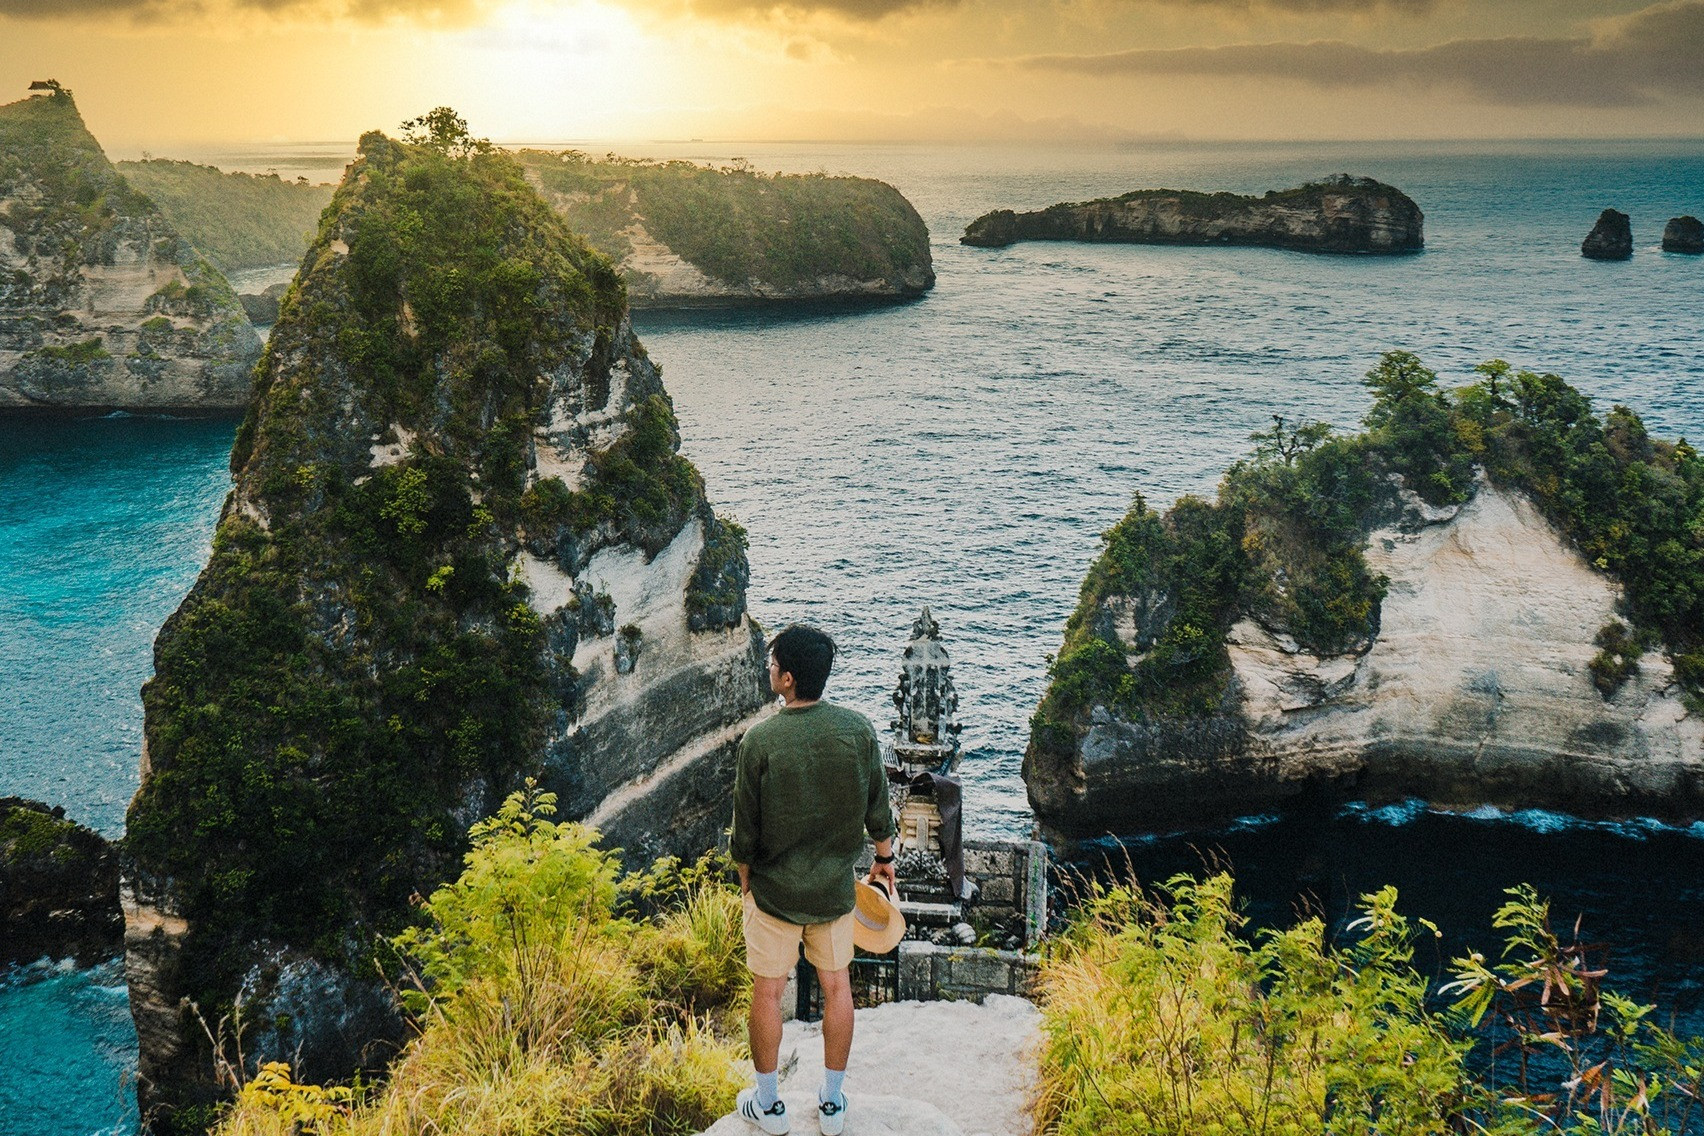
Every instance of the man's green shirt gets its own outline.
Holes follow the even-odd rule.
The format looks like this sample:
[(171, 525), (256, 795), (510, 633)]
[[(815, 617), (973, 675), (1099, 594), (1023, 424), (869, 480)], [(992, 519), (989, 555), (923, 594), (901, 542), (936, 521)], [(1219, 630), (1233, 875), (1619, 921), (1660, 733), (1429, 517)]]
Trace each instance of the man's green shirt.
[(749, 865), (752, 895), (760, 911), (799, 925), (832, 921), (854, 909), (854, 870), (866, 830), (877, 841), (896, 834), (877, 736), (867, 718), (855, 711), (821, 701), (805, 707), (787, 708), (749, 730), (740, 743), (737, 760), (731, 853), (735, 862)]

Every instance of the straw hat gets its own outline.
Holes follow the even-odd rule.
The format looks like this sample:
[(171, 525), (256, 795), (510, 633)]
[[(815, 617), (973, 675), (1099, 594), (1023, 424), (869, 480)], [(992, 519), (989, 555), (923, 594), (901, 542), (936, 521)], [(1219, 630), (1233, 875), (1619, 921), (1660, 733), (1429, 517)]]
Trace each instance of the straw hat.
[(856, 947), (870, 953), (885, 954), (893, 950), (903, 937), (906, 929), (905, 919), (894, 898), (888, 892), (885, 884), (879, 885), (866, 880), (856, 882), (855, 889), (856, 904), (853, 914), (853, 940)]

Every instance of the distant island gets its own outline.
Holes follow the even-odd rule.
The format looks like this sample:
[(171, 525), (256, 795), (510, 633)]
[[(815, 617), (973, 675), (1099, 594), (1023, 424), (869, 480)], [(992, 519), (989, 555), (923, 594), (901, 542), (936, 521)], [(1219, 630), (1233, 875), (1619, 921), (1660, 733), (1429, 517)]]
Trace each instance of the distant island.
[(895, 188), (877, 180), (849, 176), (762, 174), (744, 165), (717, 168), (681, 161), (660, 163), (609, 156), (600, 160), (578, 152), (522, 151), (516, 154), (531, 181), (570, 226), (613, 262), (626, 283), (634, 307), (726, 306), (769, 301), (913, 298), (926, 292), (935, 280), (926, 225), (910, 202)]
[(321, 211), (329, 204), (334, 186), (310, 184), (304, 180), (286, 181), (274, 174), (260, 175), (223, 171), (215, 167), (168, 159), (116, 162), (117, 169), (131, 185), (148, 196), (172, 225), (225, 274), (289, 264), (294, 269), (318, 228)]
[(1006, 208), (986, 213), (968, 225), (960, 243), (996, 249), (1027, 240), (1080, 241), (1145, 244), (1253, 246), (1320, 253), (1392, 255), (1417, 251), (1423, 247), (1423, 214), (1414, 201), (1397, 188), (1372, 179), (1344, 175), (1258, 196), (1151, 188), (1081, 203), (1062, 203), (1022, 214)]

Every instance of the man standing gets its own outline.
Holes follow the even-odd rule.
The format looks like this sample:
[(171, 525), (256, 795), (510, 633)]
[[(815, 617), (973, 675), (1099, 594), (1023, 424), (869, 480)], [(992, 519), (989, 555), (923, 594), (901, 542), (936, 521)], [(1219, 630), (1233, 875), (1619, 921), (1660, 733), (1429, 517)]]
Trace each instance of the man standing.
[(847, 1104), (841, 1087), (852, 1043), (854, 1014), (848, 969), (853, 955), (854, 868), (866, 831), (877, 843), (870, 879), (894, 886), (892, 843), (895, 829), (875, 730), (862, 714), (820, 700), (836, 654), (832, 639), (818, 629), (793, 624), (776, 635), (769, 647), (769, 683), (785, 704), (777, 715), (748, 730), (738, 750), (731, 852), (741, 879), (748, 966), (754, 975), (748, 1039), (756, 1073), (756, 1087), (740, 1092), (736, 1110), (771, 1136), (788, 1133), (791, 1125), (776, 1082), (782, 1027), (780, 998), (802, 942), (806, 959), (815, 967), (823, 998), (824, 1080), (818, 1094), (818, 1122), (824, 1136), (838, 1136), (844, 1128)]

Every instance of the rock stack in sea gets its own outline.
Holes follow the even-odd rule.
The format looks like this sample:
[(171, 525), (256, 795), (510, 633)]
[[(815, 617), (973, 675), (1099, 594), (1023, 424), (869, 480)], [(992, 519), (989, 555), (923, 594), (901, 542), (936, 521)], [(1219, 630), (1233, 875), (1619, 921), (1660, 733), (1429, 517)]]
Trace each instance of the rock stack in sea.
[(1665, 225), (1662, 241), (1662, 251), (1695, 255), (1704, 253), (1704, 224), (1698, 218), (1688, 215), (1673, 218)]
[(469, 827), (530, 777), (559, 795), (562, 818), (588, 819), (637, 859), (709, 848), (725, 823), (733, 747), (768, 703), (760, 632), (745, 613), (745, 534), (710, 509), (697, 470), (682, 456), (670, 399), (630, 324), (624, 288), (607, 261), (573, 236), (509, 158), (452, 130), (413, 145), (367, 134), (282, 305), (231, 458), (235, 476), (204, 571), (155, 644), (156, 675), (146, 686), (143, 780), (129, 813), (126, 964), (140, 1043), (141, 1098), (148, 1116), (218, 1096), (207, 1039), (190, 1006), (213, 1028), (240, 1003), (247, 1061), (290, 1060), (303, 1080), (336, 1078), (383, 1063), (402, 1026), (376, 966), (376, 945), (411, 920), (410, 900), (456, 874)]
[(1252, 461), (1233, 468), (1214, 503), (1184, 497), (1164, 516), (1137, 502), (1091, 568), (1033, 726), (1023, 774), (1042, 830), (1065, 840), (1209, 824), (1271, 810), (1303, 796), (1385, 802), (1413, 796), (1451, 807), (1546, 808), (1588, 817), (1655, 816), (1686, 823), (1704, 817), (1704, 721), (1694, 708), (1704, 679), (1704, 598), (1688, 535), (1704, 514), (1704, 461), (1689, 445), (1650, 439), (1636, 416), (1619, 406), (1602, 419), (1562, 380), (1487, 364), (1487, 379), (1450, 402), (1412, 356), (1391, 355), (1375, 373), (1381, 386), (1366, 434), (1336, 438), (1280, 422)]
[(85, 966), (117, 956), (122, 943), (123, 925), (118, 896), (119, 859), (116, 849), (97, 833), (66, 818), (64, 809), (17, 797), (0, 797), (0, 929), (0, 968), (12, 963), (27, 963), (43, 957), (73, 959)]
[(50, 92), (0, 107), (0, 414), (70, 414), (117, 410), (201, 414), (238, 412), (245, 403), (260, 341), (225, 278), (177, 233), (147, 197), (128, 186), (84, 126), (70, 93), (55, 86)]
[(1153, 188), (1083, 203), (1064, 203), (1021, 214), (1005, 208), (982, 215), (967, 226), (961, 244), (1000, 248), (1023, 240), (1061, 240), (1172, 245), (1257, 246), (1323, 253), (1396, 254), (1419, 251), (1424, 245), (1422, 212), (1413, 200), (1393, 186), (1347, 174), (1258, 197)]
[(1613, 209), (1605, 209), (1581, 246), (1581, 255), (1589, 259), (1604, 260), (1629, 260), (1633, 254), (1633, 240), (1629, 215)]

